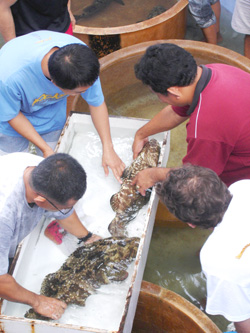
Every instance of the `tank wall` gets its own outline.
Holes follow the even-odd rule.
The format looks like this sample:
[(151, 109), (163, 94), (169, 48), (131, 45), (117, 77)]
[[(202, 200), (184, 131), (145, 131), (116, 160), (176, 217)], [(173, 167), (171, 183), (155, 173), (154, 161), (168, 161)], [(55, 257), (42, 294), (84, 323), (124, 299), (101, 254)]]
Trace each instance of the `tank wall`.
[(180, 39), (184, 38), (186, 30), (187, 12), (188, 0), (179, 0), (175, 5), (162, 14), (139, 23), (131, 24), (126, 26), (110, 27), (101, 28), (76, 25), (74, 31), (74, 36), (80, 39), (93, 49), (99, 58), (109, 54), (122, 48), (143, 42), (162, 39)]
[(207, 332), (214, 333), (218, 333), (222, 332), (218, 328), (208, 317), (192, 304), (177, 294), (171, 291), (149, 282), (143, 281), (137, 307), (132, 333), (141, 332), (174, 332), (197, 333), (203, 333)]

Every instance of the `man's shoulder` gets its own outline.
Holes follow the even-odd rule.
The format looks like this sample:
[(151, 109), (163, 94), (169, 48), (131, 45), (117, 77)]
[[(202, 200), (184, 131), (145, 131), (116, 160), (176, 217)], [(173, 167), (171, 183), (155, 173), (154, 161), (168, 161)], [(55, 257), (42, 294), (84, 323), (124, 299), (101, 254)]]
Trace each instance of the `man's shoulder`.
[(35, 31), (20, 37), (17, 37), (23, 39), (24, 41), (29, 39), (34, 40), (37, 45), (42, 44), (51, 44), (54, 48), (54, 46), (58, 46), (60, 47), (64, 45), (75, 43), (78, 43), (86, 45), (86, 44), (76, 37), (69, 34), (64, 33), (60, 32), (45, 30), (38, 30), (40, 31)]

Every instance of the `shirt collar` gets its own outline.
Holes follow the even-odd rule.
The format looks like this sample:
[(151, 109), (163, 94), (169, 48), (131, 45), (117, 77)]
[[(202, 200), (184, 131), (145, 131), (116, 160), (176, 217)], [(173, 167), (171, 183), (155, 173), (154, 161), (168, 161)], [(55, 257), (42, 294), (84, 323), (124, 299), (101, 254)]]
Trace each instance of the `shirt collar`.
[(198, 103), (199, 98), (200, 94), (205, 88), (209, 82), (211, 78), (212, 74), (212, 70), (209, 68), (203, 65), (199, 66), (202, 68), (202, 73), (200, 78), (197, 84), (195, 89), (194, 96), (193, 100), (188, 110), (187, 111), (187, 116), (190, 116), (194, 111)]

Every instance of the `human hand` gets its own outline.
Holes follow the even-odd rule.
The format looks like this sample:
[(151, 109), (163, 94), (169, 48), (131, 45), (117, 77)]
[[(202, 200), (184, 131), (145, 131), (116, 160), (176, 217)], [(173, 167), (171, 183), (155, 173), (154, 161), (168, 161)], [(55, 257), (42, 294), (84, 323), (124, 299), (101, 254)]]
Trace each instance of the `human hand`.
[(126, 165), (123, 162), (116, 153), (112, 147), (112, 149), (106, 150), (104, 150), (103, 155), (102, 161), (102, 165), (104, 169), (105, 175), (108, 176), (109, 172), (108, 166), (111, 169), (115, 177), (121, 185), (122, 183), (121, 177)]
[(61, 318), (62, 315), (67, 307), (66, 303), (57, 299), (48, 297), (41, 295), (37, 295), (36, 300), (36, 304), (32, 306), (35, 312), (39, 313), (43, 316), (56, 320)]
[(141, 171), (137, 173), (137, 174), (132, 181), (132, 185), (136, 185), (137, 190), (141, 193), (141, 195), (145, 196), (146, 192), (147, 189), (153, 186), (158, 182), (165, 180), (168, 173), (170, 169), (168, 168), (152, 167), (154, 168), (148, 168)]
[(135, 137), (132, 147), (133, 155), (133, 159), (137, 158), (138, 155), (142, 149), (146, 142), (148, 142), (148, 138), (141, 139), (137, 137), (139, 136), (135, 136)]
[(98, 235), (94, 234), (83, 244), (89, 244), (99, 240), (103, 238), (102, 237)]
[(154, 175), (154, 169), (157, 169), (155, 168), (147, 168), (149, 169), (145, 169), (137, 173), (137, 174), (132, 181), (132, 185), (135, 185), (137, 190), (139, 191), (141, 195), (145, 196), (146, 194), (146, 190), (151, 187), (156, 183)]

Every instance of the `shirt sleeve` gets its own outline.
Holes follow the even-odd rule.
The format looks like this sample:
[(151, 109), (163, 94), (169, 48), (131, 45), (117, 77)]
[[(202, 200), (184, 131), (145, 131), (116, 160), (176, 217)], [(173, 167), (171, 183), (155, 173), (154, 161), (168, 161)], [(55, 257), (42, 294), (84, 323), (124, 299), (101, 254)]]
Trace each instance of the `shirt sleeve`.
[(64, 215), (65, 214), (60, 213), (59, 211), (55, 212), (46, 211), (44, 215), (48, 218), (52, 217), (58, 220), (62, 220), (72, 215), (74, 211), (74, 208), (72, 208), (68, 213)]
[(100, 79), (98, 78), (95, 82), (91, 87), (87, 89), (87, 91), (81, 94), (81, 95), (88, 104), (96, 107), (101, 105), (104, 101), (104, 96), (102, 90)]
[(226, 164), (233, 149), (233, 147), (222, 142), (218, 142), (210, 140), (192, 138), (188, 140), (187, 154), (183, 159), (183, 164), (190, 163), (195, 165), (199, 165), (211, 169), (219, 175), (223, 172)]
[(177, 114), (182, 117), (187, 117), (187, 111), (188, 111), (190, 106), (188, 105), (183, 107), (172, 106), (173, 111)]
[(230, 321), (235, 322), (243, 321), (250, 318), (250, 291), (249, 286), (241, 286), (225, 279), (222, 279), (215, 276), (211, 276), (207, 275), (207, 297), (206, 312), (213, 315), (223, 315), (226, 319)]
[(0, 86), (0, 96), (1, 94), (0, 103), (0, 110), (1, 108), (0, 117), (0, 121), (5, 122), (9, 121), (17, 116), (21, 108), (21, 97), (19, 93), (8, 86), (9, 85), (2, 84)]
[(10, 226), (11, 223), (8, 223), (8, 220), (1, 216), (0, 231), (0, 275), (6, 274), (8, 272), (9, 260), (10, 247), (12, 242), (11, 242), (13, 234), (13, 231)]

